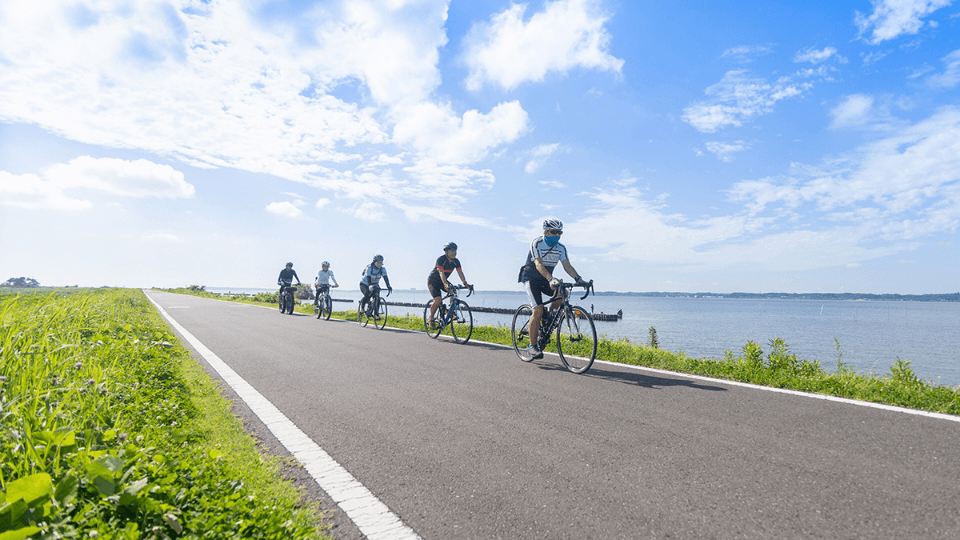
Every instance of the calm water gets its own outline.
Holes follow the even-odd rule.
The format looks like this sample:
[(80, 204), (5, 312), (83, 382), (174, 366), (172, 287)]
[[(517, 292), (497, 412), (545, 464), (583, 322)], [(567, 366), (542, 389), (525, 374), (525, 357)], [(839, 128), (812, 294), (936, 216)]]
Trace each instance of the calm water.
[[(936, 384), (960, 386), (960, 303), (831, 301), (823, 300), (768, 300), (705, 298), (656, 298), (613, 296), (591, 296), (581, 302), (578, 297), (574, 303), (597, 312), (613, 313), (623, 309), (623, 319), (617, 322), (597, 322), (598, 332), (613, 338), (625, 337), (635, 342), (647, 343), (649, 327), (656, 327), (660, 347), (698, 357), (722, 358), (728, 349), (738, 353), (749, 339), (769, 350), (769, 341), (777, 336), (784, 339), (792, 352), (802, 359), (819, 360), (826, 369), (833, 369), (837, 360), (836, 337), (840, 343), (843, 362), (860, 372), (887, 373), (897, 358), (910, 361), (917, 375)], [(478, 293), (466, 300), (470, 305), (512, 309), (527, 301), (525, 295), (519, 292)], [(425, 291), (395, 290), (388, 301), (422, 303), (429, 299)], [(474, 312), (475, 324), (509, 325), (512, 316)], [(342, 287), (333, 291), (333, 298), (353, 299), (353, 304), (334, 303), (335, 309), (354, 306), (360, 297), (359, 290)], [(423, 314), (420, 309), (391, 306), (390, 314)], [(233, 292), (258, 292), (267, 289), (233, 289)], [(213, 292), (226, 292), (228, 288), (209, 288)]]

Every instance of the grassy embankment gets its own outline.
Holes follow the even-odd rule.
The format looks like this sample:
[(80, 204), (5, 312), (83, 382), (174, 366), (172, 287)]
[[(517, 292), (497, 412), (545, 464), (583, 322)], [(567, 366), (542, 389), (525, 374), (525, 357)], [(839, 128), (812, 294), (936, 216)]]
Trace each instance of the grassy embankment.
[(147, 538), (323, 538), (323, 516), (316, 507), (301, 507), (301, 493), (281, 475), (281, 459), (262, 455), (210, 378), (179, 343), (141, 291), (132, 290), (0, 291), (0, 486), (0, 539), (95, 537), (128, 539)]
[[(767, 352), (750, 340), (737, 355), (730, 350), (723, 359), (691, 358), (685, 355), (634, 343), (627, 339), (613, 340), (600, 337), (597, 357), (604, 360), (774, 387), (789, 389), (948, 414), (960, 415), (960, 388), (936, 386), (917, 377), (907, 361), (898, 360), (887, 375), (859, 374), (843, 364), (838, 343), (838, 355), (834, 371), (825, 370), (819, 361), (801, 360), (789, 352), (788, 345), (778, 337), (770, 340)], [(261, 294), (254, 297), (222, 296), (213, 293), (182, 288), (167, 291), (276, 307), (276, 294)], [(512, 346), (509, 328), (502, 326), (479, 326), (474, 328), (472, 339)], [(392, 327), (423, 331), (423, 318), (413, 316), (401, 317), (389, 316), (387, 324)], [(356, 310), (334, 311), (332, 318), (355, 320)], [(312, 305), (296, 307), (298, 312), (312, 313)]]

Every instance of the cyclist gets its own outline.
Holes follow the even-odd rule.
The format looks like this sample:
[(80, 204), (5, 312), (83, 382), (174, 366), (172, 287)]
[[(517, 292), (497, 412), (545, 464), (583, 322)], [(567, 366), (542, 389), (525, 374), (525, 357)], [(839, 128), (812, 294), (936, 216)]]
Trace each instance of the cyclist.
[(378, 254), (373, 257), (373, 262), (365, 268), (360, 284), (360, 289), (363, 294), (363, 298), (358, 307), (358, 315), (363, 312), (364, 307), (366, 303), (372, 295), (371, 286), (378, 284), (381, 277), (383, 278), (388, 289), (388, 293), (392, 291), (386, 269), (383, 265), (384, 257)]
[[(543, 234), (532, 241), (526, 262), (521, 271), (521, 279), (533, 310), (529, 325), (530, 351), (532, 358), (542, 358), (543, 354), (537, 346), (539, 337), (540, 321), (544, 313), (544, 303), (541, 296), (545, 294), (550, 296), (547, 301), (550, 302), (555, 293), (555, 288), (559, 281), (553, 277), (553, 271), (558, 263), (563, 265), (564, 270), (580, 285), (585, 282), (570, 263), (565, 246), (559, 242), (563, 229), (562, 221), (555, 219), (546, 219), (543, 224)], [(562, 300), (556, 299), (550, 307), (555, 309), (560, 306)]]
[(279, 294), (282, 294), (284, 287), (290, 286), (294, 277), (297, 281), (298, 286), (300, 282), (297, 272), (293, 270), (293, 262), (287, 262), (285, 268), (280, 272), (277, 283), (280, 287)]
[(323, 261), (322, 268), (319, 272), (315, 280), (315, 287), (316, 291), (315, 300), (315, 305), (317, 305), (319, 300), (320, 295), (324, 292), (328, 292), (330, 287), (330, 280), (332, 280), (334, 288), (339, 287), (338, 283), (335, 278), (332, 270), (329, 270), (330, 264), (328, 261)]
[(458, 244), (451, 242), (444, 246), (444, 255), (441, 255), (437, 260), (434, 268), (428, 276), (427, 287), (433, 299), (430, 311), (430, 319), (431, 329), (436, 329), (436, 324), (434, 318), (435, 314), (441, 303), (442, 292), (447, 290), (450, 285), (448, 279), (453, 270), (456, 270), (460, 279), (464, 286), (469, 287), (462, 270), (460, 261), (456, 257)]

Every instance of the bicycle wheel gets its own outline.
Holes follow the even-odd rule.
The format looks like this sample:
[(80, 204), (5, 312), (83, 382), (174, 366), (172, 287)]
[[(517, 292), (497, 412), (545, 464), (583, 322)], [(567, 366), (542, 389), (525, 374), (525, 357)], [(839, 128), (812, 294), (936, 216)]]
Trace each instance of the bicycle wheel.
[(472, 334), (473, 326), (472, 312), (469, 306), (464, 302), (458, 300), (450, 321), (452, 335), (457, 343), (464, 344), (468, 342)]
[(294, 311), (294, 300), (293, 295), (288, 295), (286, 298), (286, 305), (287, 313), (292, 315)]
[(381, 298), (377, 298), (374, 304), (375, 309), (373, 313), (374, 324), (376, 328), (381, 329), (385, 327), (387, 319), (387, 306), (386, 301)]
[(586, 372), (591, 366), (596, 356), (597, 344), (597, 336), (594, 322), (588, 312), (579, 306), (572, 306), (568, 309), (557, 314), (560, 318), (556, 332), (557, 342), (557, 351), (563, 363), (569, 371), (580, 374)]
[(329, 320), (331, 316), (332, 312), (332, 299), (328, 296), (324, 296), (322, 300), (322, 306), (320, 312), (324, 320)]
[(430, 304), (428, 303), (424, 310), (423, 318), (425, 331), (428, 336), (434, 339), (438, 337), (442, 330), (442, 306), (434, 313), (433, 322), (435, 324), (435, 328), (431, 328), (430, 313)]
[(531, 306), (524, 304), (517, 308), (514, 314), (511, 326), (511, 334), (515, 352), (522, 361), (529, 362), (533, 360), (528, 348), (530, 344), (529, 329), (530, 319), (533, 313)]
[(367, 314), (368, 308), (366, 303), (362, 303), (358, 308), (358, 314), (357, 319), (360, 324), (365, 327), (369, 323), (369, 318)]
[(279, 309), (281, 314), (285, 313), (285, 300), (283, 296), (281, 295), (278, 299)]

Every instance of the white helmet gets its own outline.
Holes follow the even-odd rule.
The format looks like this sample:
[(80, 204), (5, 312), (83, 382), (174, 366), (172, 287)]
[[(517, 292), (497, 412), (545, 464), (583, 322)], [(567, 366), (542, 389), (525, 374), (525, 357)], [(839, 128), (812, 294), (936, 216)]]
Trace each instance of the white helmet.
[(557, 230), (562, 231), (563, 227), (563, 223), (559, 220), (555, 219), (548, 219), (543, 222), (543, 231), (552, 230)]

